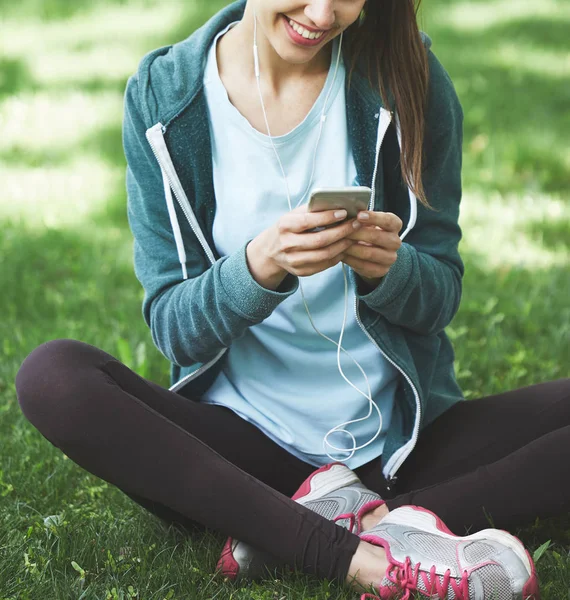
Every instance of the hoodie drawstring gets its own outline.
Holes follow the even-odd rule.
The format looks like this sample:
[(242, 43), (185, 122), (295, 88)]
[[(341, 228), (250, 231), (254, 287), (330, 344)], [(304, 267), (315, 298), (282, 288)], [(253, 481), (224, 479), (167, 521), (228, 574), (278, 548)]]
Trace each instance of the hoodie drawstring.
[(168, 208), (168, 211), (172, 228), (175, 238), (178, 255), (180, 264), (181, 264), (183, 277), (184, 280), (188, 279), (188, 276), (186, 264), (186, 255), (181, 233), (180, 226), (175, 211), (172, 195), (171, 187), (167, 176), (164, 170), (161, 166), (166, 203)]

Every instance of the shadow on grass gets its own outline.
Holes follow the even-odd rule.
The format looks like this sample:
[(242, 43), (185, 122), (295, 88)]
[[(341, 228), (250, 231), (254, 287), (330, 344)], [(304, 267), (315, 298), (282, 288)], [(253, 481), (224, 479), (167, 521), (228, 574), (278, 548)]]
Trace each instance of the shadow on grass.
[(68, 0), (21, 0), (17, 3), (12, 0), (0, 0), (0, 11), (6, 16), (34, 15), (34, 18), (46, 21), (64, 20), (83, 12), (90, 12), (97, 4), (115, 4), (122, 5), (127, 4), (129, 0), (74, 0), (71, 2)]
[(122, 139), (122, 126), (120, 122), (100, 129), (96, 133), (92, 133), (82, 141), (80, 150), (93, 154), (99, 155), (115, 167), (119, 166), (122, 168), (126, 168), (126, 160), (124, 155)]
[(569, 33), (570, 21), (563, 19), (557, 19), (536, 15), (532, 19), (522, 18), (513, 20), (508, 23), (496, 25), (485, 29), (482, 33), (483, 41), (490, 43), (501, 41), (518, 42), (524, 45), (539, 49), (557, 50), (564, 54), (568, 53), (570, 47), (569, 40)]
[(95, 132), (88, 132), (73, 145), (69, 144), (64, 148), (32, 150), (20, 145), (11, 146), (7, 151), (0, 152), (0, 161), (7, 165), (25, 166), (30, 168), (63, 166), (67, 164), (73, 159), (80, 155), (87, 155), (96, 156), (103, 159), (114, 168), (126, 169), (126, 160), (124, 154), (122, 142), (122, 125), (120, 121), (114, 124), (103, 127)]
[[(540, 221), (530, 223), (527, 227), (528, 233), (542, 245), (553, 250), (561, 249), (570, 250), (570, 221), (566, 219), (559, 219), (561, 220), (548, 222)], [(568, 276), (570, 281), (570, 264), (568, 270)]]
[(26, 90), (38, 90), (39, 86), (35, 82), (25, 62), (19, 59), (5, 58), (0, 58), (0, 100), (5, 97), (16, 94), (21, 91)]
[[(122, 129), (120, 125), (110, 126), (103, 129), (83, 142), (82, 149), (91, 153), (100, 155), (115, 168), (119, 167), (122, 174), (125, 174), (127, 165), (122, 144)], [(131, 236), (128, 223), (127, 212), (126, 182), (123, 176), (122, 183), (108, 198), (98, 211), (91, 213), (90, 220), (93, 225), (105, 227), (120, 227)]]
[(90, 222), (97, 227), (108, 227), (119, 228), (124, 231), (129, 240), (129, 243), (132, 243), (132, 235), (130, 234), (127, 213), (127, 203), (126, 190), (120, 189), (114, 195), (110, 196), (108, 201), (97, 211), (90, 215)]
[(19, 145), (10, 148), (8, 151), (0, 152), (0, 162), (9, 166), (11, 165), (20, 167), (24, 166), (30, 168), (49, 167), (65, 166), (73, 155), (73, 149), (69, 148), (64, 151), (60, 149), (31, 150)]

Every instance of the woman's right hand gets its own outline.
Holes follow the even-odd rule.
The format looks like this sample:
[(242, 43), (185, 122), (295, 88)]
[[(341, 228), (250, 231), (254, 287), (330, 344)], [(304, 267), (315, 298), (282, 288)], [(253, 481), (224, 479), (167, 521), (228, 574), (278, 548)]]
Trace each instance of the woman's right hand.
[(277, 289), (288, 273), (301, 277), (312, 275), (325, 270), (339, 263), (343, 258), (343, 252), (355, 242), (345, 239), (348, 235), (356, 230), (352, 223), (360, 224), (355, 219), (315, 232), (309, 231), (315, 228), (337, 223), (346, 217), (346, 211), (340, 211), (340, 216), (335, 218), (335, 212), (339, 215), (339, 210), (331, 210), (316, 212), (308, 212), (306, 203), (281, 216), (275, 224), (258, 235), (247, 246), (247, 258), (250, 271), (259, 284), (269, 289)]

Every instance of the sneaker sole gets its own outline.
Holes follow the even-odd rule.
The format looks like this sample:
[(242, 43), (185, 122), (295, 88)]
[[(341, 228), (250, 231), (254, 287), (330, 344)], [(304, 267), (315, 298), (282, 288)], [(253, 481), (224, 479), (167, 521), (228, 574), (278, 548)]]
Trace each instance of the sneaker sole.
[(220, 572), (224, 576), (231, 580), (236, 580), (239, 574), (240, 566), (233, 556), (233, 539), (231, 537), (227, 539), (216, 567), (216, 570)]
[(390, 512), (382, 521), (397, 524), (415, 526), (424, 530), (436, 532), (443, 537), (450, 539), (481, 540), (491, 539), (511, 549), (526, 567), (529, 577), (523, 589), (524, 600), (540, 600), (537, 575), (534, 564), (530, 555), (520, 540), (508, 532), (501, 530), (487, 529), (468, 536), (458, 536), (452, 533), (439, 517), (426, 508), (410, 505), (398, 509), (396, 513)]

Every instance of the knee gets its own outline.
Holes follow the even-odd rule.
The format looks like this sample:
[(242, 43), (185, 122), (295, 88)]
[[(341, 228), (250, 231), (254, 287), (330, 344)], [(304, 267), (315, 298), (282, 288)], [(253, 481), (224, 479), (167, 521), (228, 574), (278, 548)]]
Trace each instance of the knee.
[(42, 428), (46, 422), (52, 423), (68, 421), (61, 418), (62, 411), (69, 415), (69, 403), (79, 396), (78, 392), (78, 378), (92, 359), (87, 354), (92, 346), (73, 339), (56, 339), (44, 343), (34, 349), (24, 360), (17, 373), (15, 381), (16, 392), (19, 405), (23, 413), (30, 422), (43, 432)]

